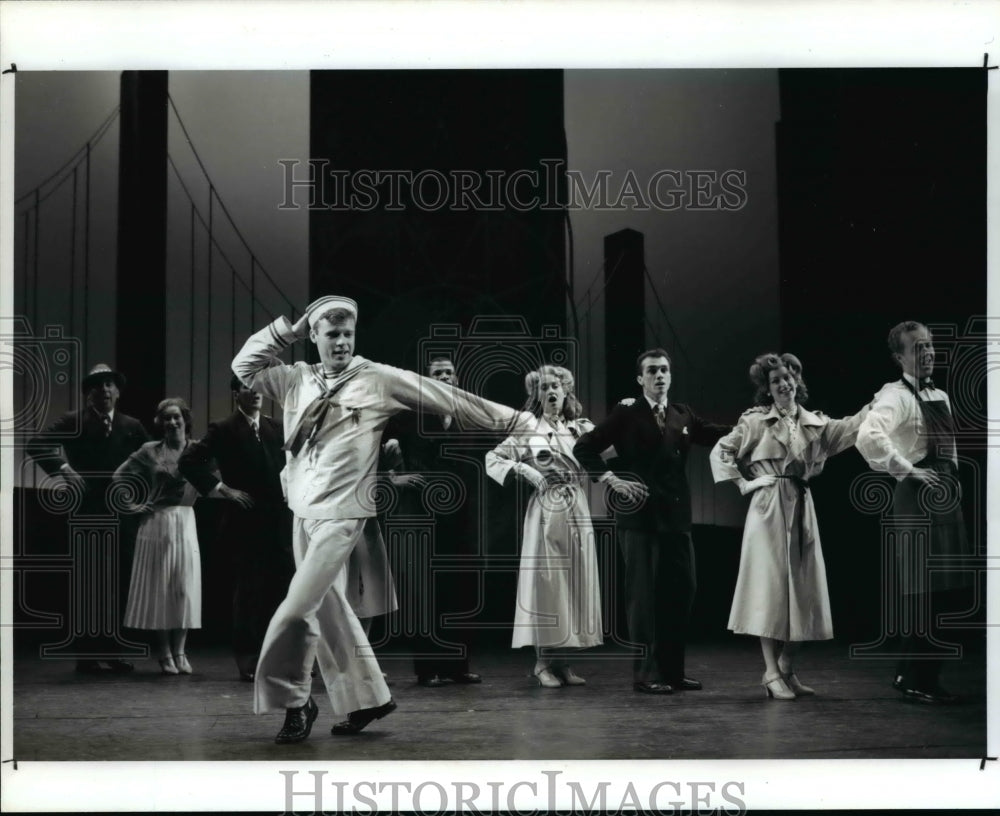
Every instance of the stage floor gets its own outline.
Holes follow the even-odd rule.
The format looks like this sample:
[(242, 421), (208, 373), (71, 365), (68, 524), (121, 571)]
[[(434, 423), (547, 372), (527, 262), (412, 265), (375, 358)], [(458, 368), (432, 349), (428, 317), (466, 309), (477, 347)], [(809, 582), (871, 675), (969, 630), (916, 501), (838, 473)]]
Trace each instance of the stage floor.
[(484, 676), (483, 684), (427, 689), (416, 685), (408, 659), (382, 657), (399, 710), (353, 737), (332, 737), (328, 728), (336, 719), (317, 679), (314, 694), (321, 711), (308, 741), (281, 747), (272, 741), (282, 722), (281, 715), (253, 716), (250, 684), (239, 681), (228, 651), (218, 646), (188, 651), (195, 673), (189, 676), (162, 676), (154, 659), (139, 660), (132, 675), (91, 677), (74, 674), (72, 661), (41, 660), (36, 652), (18, 653), (14, 667), (14, 758), (19, 761), (158, 760), (455, 760), (550, 759), (981, 758), (986, 750), (985, 656), (981, 651), (945, 668), (941, 680), (949, 690), (970, 697), (962, 706), (932, 707), (906, 703), (890, 686), (892, 662), (850, 659), (844, 643), (809, 644), (803, 649), (797, 674), (818, 693), (789, 703), (768, 700), (759, 684), (763, 665), (754, 640), (735, 637), (732, 641), (691, 645), (688, 655), (688, 675), (704, 682), (704, 690), (656, 697), (632, 691), (628, 659), (608, 646), (582, 653), (573, 665), (588, 681), (586, 686), (542, 689), (527, 675), (534, 661), (530, 651), (494, 647), (473, 657), (473, 668)]

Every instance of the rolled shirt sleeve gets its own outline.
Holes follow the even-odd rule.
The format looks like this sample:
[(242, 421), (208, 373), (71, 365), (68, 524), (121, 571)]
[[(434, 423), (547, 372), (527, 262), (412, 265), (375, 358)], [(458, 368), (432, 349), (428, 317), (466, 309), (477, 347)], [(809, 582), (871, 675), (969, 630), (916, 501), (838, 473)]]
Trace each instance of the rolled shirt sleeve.
[[(906, 478), (913, 470), (914, 464), (900, 451), (894, 436), (898, 436), (903, 429), (909, 427), (915, 436), (912, 413), (908, 408), (913, 396), (902, 393), (898, 390), (883, 389), (876, 397), (875, 403), (861, 423), (857, 435), (855, 446), (873, 470), (889, 473), (899, 480)], [(905, 396), (910, 396), (909, 400), (904, 401)]]

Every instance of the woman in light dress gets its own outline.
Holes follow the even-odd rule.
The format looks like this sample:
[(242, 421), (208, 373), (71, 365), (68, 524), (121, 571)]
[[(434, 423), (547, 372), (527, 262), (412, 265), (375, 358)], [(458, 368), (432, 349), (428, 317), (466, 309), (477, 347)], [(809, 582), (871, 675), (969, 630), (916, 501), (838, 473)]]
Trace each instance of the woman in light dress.
[(486, 455), (487, 474), (502, 485), (515, 478), (526, 482), (533, 490), (526, 512), (518, 580), (512, 647), (533, 646), (537, 654), (533, 674), (543, 688), (585, 684), (585, 680), (574, 672), (567, 659), (567, 651), (600, 645), (603, 641), (598, 576), (593, 530), (586, 492), (587, 476), (571, 453), (576, 440), (594, 426), (581, 416), (581, 407), (573, 392), (573, 377), (566, 368), (545, 365), (527, 375), (525, 383), (528, 396), (522, 428)]
[(802, 407), (808, 396), (799, 359), (791, 354), (764, 354), (755, 359), (749, 375), (756, 388), (755, 405), (743, 414), (733, 431), (718, 441), (709, 456), (715, 481), (735, 481), (742, 494), (751, 496), (744, 532), (738, 576), (728, 626), (735, 633), (759, 636), (765, 664), (762, 684), (771, 699), (790, 700), (816, 692), (800, 682), (794, 671), (794, 657), (801, 642), (832, 639), (833, 632), (824, 560), (809, 482), (823, 470), (826, 459), (852, 446), (868, 407), (852, 417), (835, 420)]
[(124, 509), (143, 516), (138, 530), (124, 626), (155, 631), (159, 663), (163, 674), (191, 674), (192, 668), (185, 651), (188, 629), (201, 627), (201, 566), (193, 506), (198, 491), (178, 473), (177, 461), (191, 441), (191, 412), (182, 398), (165, 398), (158, 406), (154, 422), (159, 439), (142, 445), (115, 472), (114, 481), (124, 496)]

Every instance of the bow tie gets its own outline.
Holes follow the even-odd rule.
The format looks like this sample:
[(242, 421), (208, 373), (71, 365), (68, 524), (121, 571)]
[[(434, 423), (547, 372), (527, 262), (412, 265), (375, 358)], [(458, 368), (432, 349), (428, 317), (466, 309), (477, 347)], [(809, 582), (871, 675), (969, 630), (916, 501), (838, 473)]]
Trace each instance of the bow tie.
[(920, 379), (919, 388), (920, 390), (927, 389), (934, 389), (935, 385), (931, 377), (927, 377), (921, 380)]

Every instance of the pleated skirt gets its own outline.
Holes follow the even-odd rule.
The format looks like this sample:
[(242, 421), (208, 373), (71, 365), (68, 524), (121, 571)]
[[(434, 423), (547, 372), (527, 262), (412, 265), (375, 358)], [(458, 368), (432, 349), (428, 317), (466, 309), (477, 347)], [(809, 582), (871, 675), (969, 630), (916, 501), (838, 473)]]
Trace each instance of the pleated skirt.
[(138, 530), (129, 591), (124, 620), (125, 627), (148, 629), (201, 628), (201, 580), (200, 555), (193, 508), (189, 506), (175, 506), (158, 510), (145, 519)]

